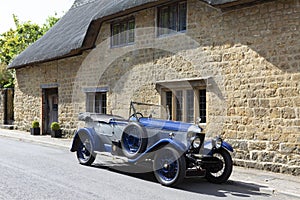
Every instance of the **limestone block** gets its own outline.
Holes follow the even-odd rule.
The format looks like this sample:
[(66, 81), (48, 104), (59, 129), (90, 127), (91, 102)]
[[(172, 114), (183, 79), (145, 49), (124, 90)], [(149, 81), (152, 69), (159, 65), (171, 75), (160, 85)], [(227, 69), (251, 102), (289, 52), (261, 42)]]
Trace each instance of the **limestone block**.
[(296, 113), (294, 108), (290, 108), (286, 107), (287, 108), (283, 108), (281, 111), (281, 114), (284, 119), (295, 119), (296, 117)]
[(288, 156), (286, 155), (284, 155), (276, 153), (274, 158), (274, 162), (277, 163), (287, 164), (288, 162)]
[(291, 143), (281, 143), (279, 147), (279, 152), (281, 153), (285, 153), (289, 154), (292, 153), (296, 153), (300, 154), (300, 144), (294, 143), (295, 144)]
[(292, 154), (287, 156), (289, 166), (290, 165), (300, 166), (300, 155), (299, 154), (293, 155), (295, 154)]
[(300, 174), (300, 167), (298, 166), (284, 166), (282, 167), (280, 172), (286, 174), (290, 174), (295, 176), (299, 176)]
[(274, 160), (274, 158), (276, 154), (276, 152), (268, 151), (262, 151), (260, 155), (259, 161), (262, 162), (273, 162)]
[(265, 150), (267, 146), (267, 142), (257, 141), (249, 141), (248, 144), (248, 149), (249, 151), (254, 150)]
[(265, 170), (271, 171), (276, 173), (280, 173), (282, 170), (282, 166), (283, 166), (282, 164), (270, 163), (262, 163), (262, 169)]

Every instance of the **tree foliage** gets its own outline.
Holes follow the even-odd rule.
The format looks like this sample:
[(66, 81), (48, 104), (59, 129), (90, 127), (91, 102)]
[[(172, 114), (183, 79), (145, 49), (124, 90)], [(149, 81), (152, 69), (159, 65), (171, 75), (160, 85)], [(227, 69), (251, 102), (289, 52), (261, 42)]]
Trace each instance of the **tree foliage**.
[(29, 21), (25, 22), (20, 22), (17, 16), (13, 15), (15, 27), (14, 29), (12, 28), (6, 32), (0, 34), (0, 87), (12, 87), (13, 83), (14, 71), (6, 69), (7, 65), (19, 54), (26, 49), (29, 45), (33, 43), (47, 32), (59, 19), (56, 15), (54, 16), (50, 16), (43, 25), (39, 25)]
[(14, 80), (13, 76), (13, 72), (10, 70), (8, 70), (6, 69), (7, 65), (3, 63), (0, 63), (0, 88), (6, 88), (13, 87), (13, 82)]

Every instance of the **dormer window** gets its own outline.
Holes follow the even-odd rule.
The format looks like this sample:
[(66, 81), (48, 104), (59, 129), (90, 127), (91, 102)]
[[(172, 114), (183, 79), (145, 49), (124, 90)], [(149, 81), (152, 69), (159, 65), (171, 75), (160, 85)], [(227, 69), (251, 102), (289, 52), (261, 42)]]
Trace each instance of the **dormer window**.
[(184, 2), (178, 2), (170, 4), (165, 5), (160, 7), (158, 7), (158, 36), (160, 36), (178, 32), (182, 32), (186, 31), (187, 23), (187, 4), (184, 0)]
[(121, 21), (113, 22), (111, 25), (111, 46), (114, 47), (124, 46), (129, 45), (134, 43), (135, 39), (135, 20), (134, 18), (130, 18)]

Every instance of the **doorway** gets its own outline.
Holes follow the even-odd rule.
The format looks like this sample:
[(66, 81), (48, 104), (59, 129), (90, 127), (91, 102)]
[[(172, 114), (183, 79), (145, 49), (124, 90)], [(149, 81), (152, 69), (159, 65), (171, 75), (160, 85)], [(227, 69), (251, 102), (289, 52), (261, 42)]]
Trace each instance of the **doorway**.
[(43, 134), (51, 134), (51, 123), (54, 122), (58, 122), (58, 88), (46, 88), (48, 89), (43, 89), (43, 117), (42, 128)]
[[(8, 88), (3, 90), (3, 99), (4, 121), (4, 125), (13, 125), (14, 119), (14, 103), (13, 105), (14, 99), (14, 89), (12, 88)], [(1, 101), (0, 103), (1, 105)]]

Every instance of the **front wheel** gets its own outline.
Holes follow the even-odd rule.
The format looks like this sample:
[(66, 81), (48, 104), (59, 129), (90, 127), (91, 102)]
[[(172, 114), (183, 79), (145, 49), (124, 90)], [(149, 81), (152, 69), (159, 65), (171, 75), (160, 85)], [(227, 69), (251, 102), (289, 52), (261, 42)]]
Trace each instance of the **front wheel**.
[(210, 168), (206, 170), (206, 179), (210, 182), (220, 184), (226, 182), (229, 178), (232, 172), (232, 161), (231, 156), (228, 151), (227, 151), (224, 149), (217, 149), (213, 154), (213, 156), (219, 159), (219, 163), (217, 167), (216, 165), (216, 168)]
[(78, 145), (77, 152), (77, 158), (80, 164), (85, 165), (91, 165), (94, 161), (96, 156), (93, 152), (92, 144), (90, 138), (86, 136), (81, 136), (79, 140), (80, 140), (80, 144)]
[(185, 175), (186, 167), (186, 163), (185, 158), (181, 155), (180, 155), (178, 151), (171, 147), (167, 147), (160, 149), (156, 154), (154, 160), (154, 173), (156, 178), (162, 185), (169, 186), (174, 186), (178, 184), (184, 179)]

